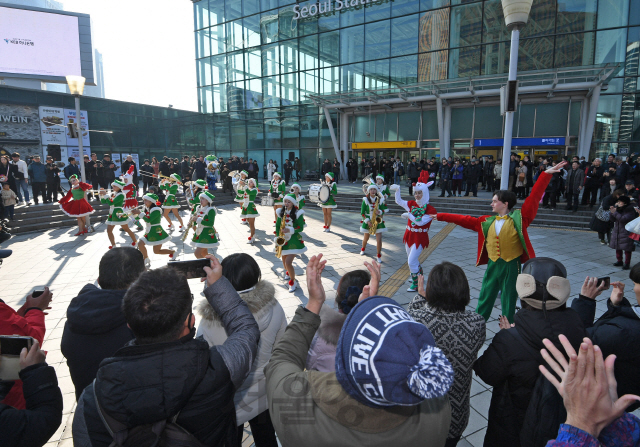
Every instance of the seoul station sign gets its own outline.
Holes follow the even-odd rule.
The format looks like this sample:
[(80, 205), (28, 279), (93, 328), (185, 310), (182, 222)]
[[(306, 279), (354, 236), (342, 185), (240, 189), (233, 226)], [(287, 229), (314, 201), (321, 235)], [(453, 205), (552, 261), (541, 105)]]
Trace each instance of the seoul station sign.
[(331, 13), (335, 11), (339, 11), (351, 9), (359, 9), (367, 4), (380, 2), (377, 0), (335, 0), (335, 5), (332, 0), (325, 0), (312, 3), (307, 6), (296, 5), (293, 9), (294, 15), (293, 20), (299, 20), (314, 17), (318, 15), (323, 15)]

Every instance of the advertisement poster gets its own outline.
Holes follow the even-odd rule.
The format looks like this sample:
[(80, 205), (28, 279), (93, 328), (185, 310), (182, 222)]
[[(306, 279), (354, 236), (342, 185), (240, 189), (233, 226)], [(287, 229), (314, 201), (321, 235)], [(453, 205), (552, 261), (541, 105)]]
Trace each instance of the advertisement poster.
[[(68, 159), (68, 157), (73, 157), (77, 160), (79, 160), (84, 159), (80, 157), (79, 151), (79, 147), (75, 146), (77, 147), (66, 147), (67, 157), (63, 157), (63, 161), (69, 160)], [(83, 151), (84, 155), (91, 156), (91, 148), (87, 146), (83, 146)]]
[(112, 160), (115, 165), (117, 169), (115, 173), (116, 178), (122, 175), (121, 168), (122, 161), (121, 156), (121, 154), (117, 153), (112, 153), (111, 156)]
[[(86, 111), (81, 110), (81, 121), (83, 144), (84, 147), (90, 146), (89, 130), (88, 119), (88, 115)], [(65, 126), (71, 123), (76, 123), (76, 111), (73, 109), (64, 109), (65, 122)], [(69, 134), (69, 130), (65, 128), (65, 132), (68, 146), (79, 146), (77, 138), (71, 138)]]
[(40, 106), (39, 109), (41, 140), (43, 145), (53, 144), (63, 146), (67, 144), (67, 140), (66, 136), (67, 130), (65, 126), (64, 109), (54, 107)]

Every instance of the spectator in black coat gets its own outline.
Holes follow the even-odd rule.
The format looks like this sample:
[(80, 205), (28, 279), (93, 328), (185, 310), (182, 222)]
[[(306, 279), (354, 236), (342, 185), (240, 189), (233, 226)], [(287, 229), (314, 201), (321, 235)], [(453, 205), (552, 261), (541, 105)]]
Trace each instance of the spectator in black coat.
[(354, 160), (353, 158), (350, 158), (346, 165), (348, 176), (348, 182), (351, 183), (355, 183), (357, 176), (358, 165), (357, 164)]
[[(1, 403), (0, 404), (0, 446), (39, 447), (43, 446), (57, 430), (62, 420), (63, 402), (61, 393), (54, 368), (45, 364), (45, 353), (40, 349), (37, 340), (28, 352), (23, 352), (20, 356), (20, 379), (22, 380), (23, 392), (26, 403), (26, 409), (20, 410)], [(14, 382), (0, 382), (0, 403), (12, 387)]]
[(469, 196), (470, 193), (473, 193), (473, 197), (477, 197), (477, 189), (482, 169), (478, 163), (477, 159), (473, 158), (471, 162), (466, 171), (467, 173), (466, 181), (467, 185), (465, 196)]
[(142, 166), (140, 167), (140, 171), (146, 173), (141, 175), (143, 183), (143, 193), (146, 194), (150, 186), (154, 183), (155, 179), (153, 178), (154, 172), (153, 166), (150, 165), (150, 161), (147, 159), (145, 159)]
[(129, 341), (134, 337), (127, 325), (122, 309), (123, 298), (129, 287), (145, 269), (143, 256), (139, 251), (131, 247), (117, 247), (106, 252), (100, 261), (98, 282), (100, 289), (92, 284), (85, 285), (77, 296), (71, 302), (67, 310), (67, 317), (61, 343), (62, 354), (66, 357), (77, 400), (86, 386), (94, 380), (100, 364), (104, 359), (112, 356)]
[(287, 159), (285, 159), (284, 165), (283, 165), (285, 181), (285, 185), (288, 186), (293, 170), (293, 166), (291, 162)]
[(115, 179), (115, 173), (118, 169), (111, 159), (111, 155), (105, 154), (101, 163), (103, 165), (102, 176), (104, 180), (105, 188), (108, 188)]
[[(599, 346), (605, 357), (612, 354), (616, 355), (615, 368), (615, 376), (617, 383), (618, 396), (629, 394), (640, 395), (640, 263), (637, 263), (630, 271), (629, 277), (634, 283), (633, 291), (635, 295), (633, 305), (624, 295), (625, 284), (621, 282), (611, 283), (612, 289), (610, 298), (607, 302), (607, 311), (595, 321), (596, 304), (595, 299), (606, 288), (604, 282), (598, 287), (598, 279), (593, 277), (587, 277), (582, 287), (579, 297), (573, 300), (571, 307), (579, 314), (587, 330), (588, 335), (595, 345)], [(630, 412), (640, 407), (640, 402), (636, 402), (626, 411)]]
[(183, 181), (183, 182), (190, 181), (191, 179), (191, 168), (188, 156), (183, 156), (183, 160), (180, 164), (180, 174)]
[(194, 167), (194, 171), (197, 176), (197, 179), (206, 179), (207, 166), (205, 161), (204, 160), (204, 156), (200, 155), (198, 160), (195, 162)]
[[(519, 282), (517, 287), (523, 308), (515, 314), (513, 328), (505, 317), (500, 317), (500, 330), (495, 336), (487, 349), (474, 365), (474, 371), (484, 382), (493, 387), (487, 430), (483, 445), (494, 447), (518, 447), (520, 443), (520, 433), (534, 387), (540, 373), (538, 366), (544, 362), (539, 350), (545, 347), (542, 340), (546, 338), (562, 349), (557, 335), (564, 334), (576, 350), (586, 335), (586, 331), (580, 318), (576, 311), (566, 307), (566, 301), (570, 293), (570, 287), (565, 283), (567, 295), (561, 298), (550, 296), (546, 288), (548, 279), (552, 276), (566, 278), (566, 270), (561, 263), (552, 259), (536, 257), (526, 262), (518, 279), (524, 274), (533, 276), (534, 281), (525, 281), (533, 288), (523, 289)], [(546, 311), (541, 310), (545, 299)]]
[(61, 197), (64, 197), (64, 194), (61, 189), (60, 179), (59, 175), (61, 171), (59, 167), (55, 164), (52, 157), (48, 156), (46, 160), (45, 169), (47, 180), (47, 203), (52, 201), (57, 202), (59, 193)]
[[(77, 175), (81, 179), (81, 171), (74, 157), (68, 157), (68, 165), (64, 167), (63, 171), (65, 178), (67, 178), (69, 184), (69, 188), (73, 187), (68, 179), (73, 175)], [(90, 180), (86, 171), (85, 170), (85, 174), (87, 178), (87, 183), (90, 183)]]
[(332, 167), (330, 162), (329, 159), (325, 159), (325, 160), (322, 165), (321, 169), (322, 179), (324, 179), (325, 174), (332, 171)]
[(586, 205), (589, 204), (591, 210), (597, 201), (598, 192), (601, 188), (604, 168), (601, 164), (601, 158), (596, 158), (591, 165), (586, 168), (585, 173), (585, 183), (582, 201), (582, 205)]
[(170, 162), (169, 158), (165, 156), (159, 165), (159, 173), (163, 176), (169, 177), (171, 174)]
[(630, 172), (629, 166), (626, 161), (623, 161), (621, 157), (615, 157), (616, 169), (616, 173), (615, 173), (617, 188), (624, 188), (625, 183), (629, 176), (629, 170)]
[(407, 176), (410, 182), (409, 190), (409, 194), (412, 195), (413, 193), (413, 184), (417, 182), (420, 175), (420, 169), (415, 156), (412, 156), (409, 163), (407, 167)]
[(334, 158), (334, 162), (332, 167), (332, 171), (334, 175), (334, 181), (337, 185), (339, 183), (340, 175), (340, 164), (337, 158)]

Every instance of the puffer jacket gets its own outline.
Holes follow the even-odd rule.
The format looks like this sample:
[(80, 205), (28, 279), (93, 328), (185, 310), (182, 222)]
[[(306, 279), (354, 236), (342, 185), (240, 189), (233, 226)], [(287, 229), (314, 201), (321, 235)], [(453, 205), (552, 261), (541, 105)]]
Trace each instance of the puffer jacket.
[(483, 445), (495, 447), (520, 447), (520, 433), (534, 387), (540, 373), (538, 367), (545, 363), (539, 351), (544, 347), (542, 341), (545, 337), (550, 340), (563, 352), (557, 335), (564, 334), (576, 350), (587, 333), (577, 312), (569, 308), (546, 312), (536, 310), (522, 309), (515, 314), (515, 328), (500, 330), (495, 336), (487, 349), (474, 365), (474, 371), (484, 382), (493, 387), (493, 391), (489, 411), (488, 426)]
[(322, 372), (335, 372), (335, 357), (340, 333), (347, 315), (338, 312), (325, 304), (322, 307), (320, 313), (321, 322), (315, 337), (312, 342), (307, 356), (306, 367), (307, 370), (316, 370)]
[[(270, 359), (273, 347), (281, 337), (286, 329), (287, 323), (284, 311), (282, 307), (275, 298), (275, 288), (270, 282), (260, 281), (252, 291), (239, 295), (247, 305), (258, 324), (260, 332), (260, 340), (258, 344), (258, 352), (247, 378), (237, 390), (234, 397), (234, 402), (236, 410), (237, 425), (242, 425), (268, 409), (266, 390), (266, 381), (263, 370)], [(222, 345), (227, 338), (226, 332), (219, 316), (205, 299), (197, 305), (197, 311), (202, 318), (197, 328), (197, 336), (203, 336), (210, 346)]]
[(629, 232), (625, 229), (625, 225), (635, 219), (638, 215), (632, 205), (628, 205), (619, 209), (614, 212), (610, 213), (610, 221), (614, 222), (610, 240), (610, 247), (616, 250), (631, 251), (635, 251), (635, 243), (629, 236)]

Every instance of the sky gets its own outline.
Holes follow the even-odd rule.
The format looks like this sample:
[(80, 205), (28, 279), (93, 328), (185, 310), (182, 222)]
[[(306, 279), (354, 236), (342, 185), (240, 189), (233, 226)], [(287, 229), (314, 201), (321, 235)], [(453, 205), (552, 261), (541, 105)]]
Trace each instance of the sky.
[(94, 47), (103, 54), (106, 98), (167, 107), (171, 104), (178, 109), (197, 111), (197, 86), (195, 60), (193, 13), (193, 3), (189, 0), (61, 0), (66, 11), (85, 13), (92, 16)]

